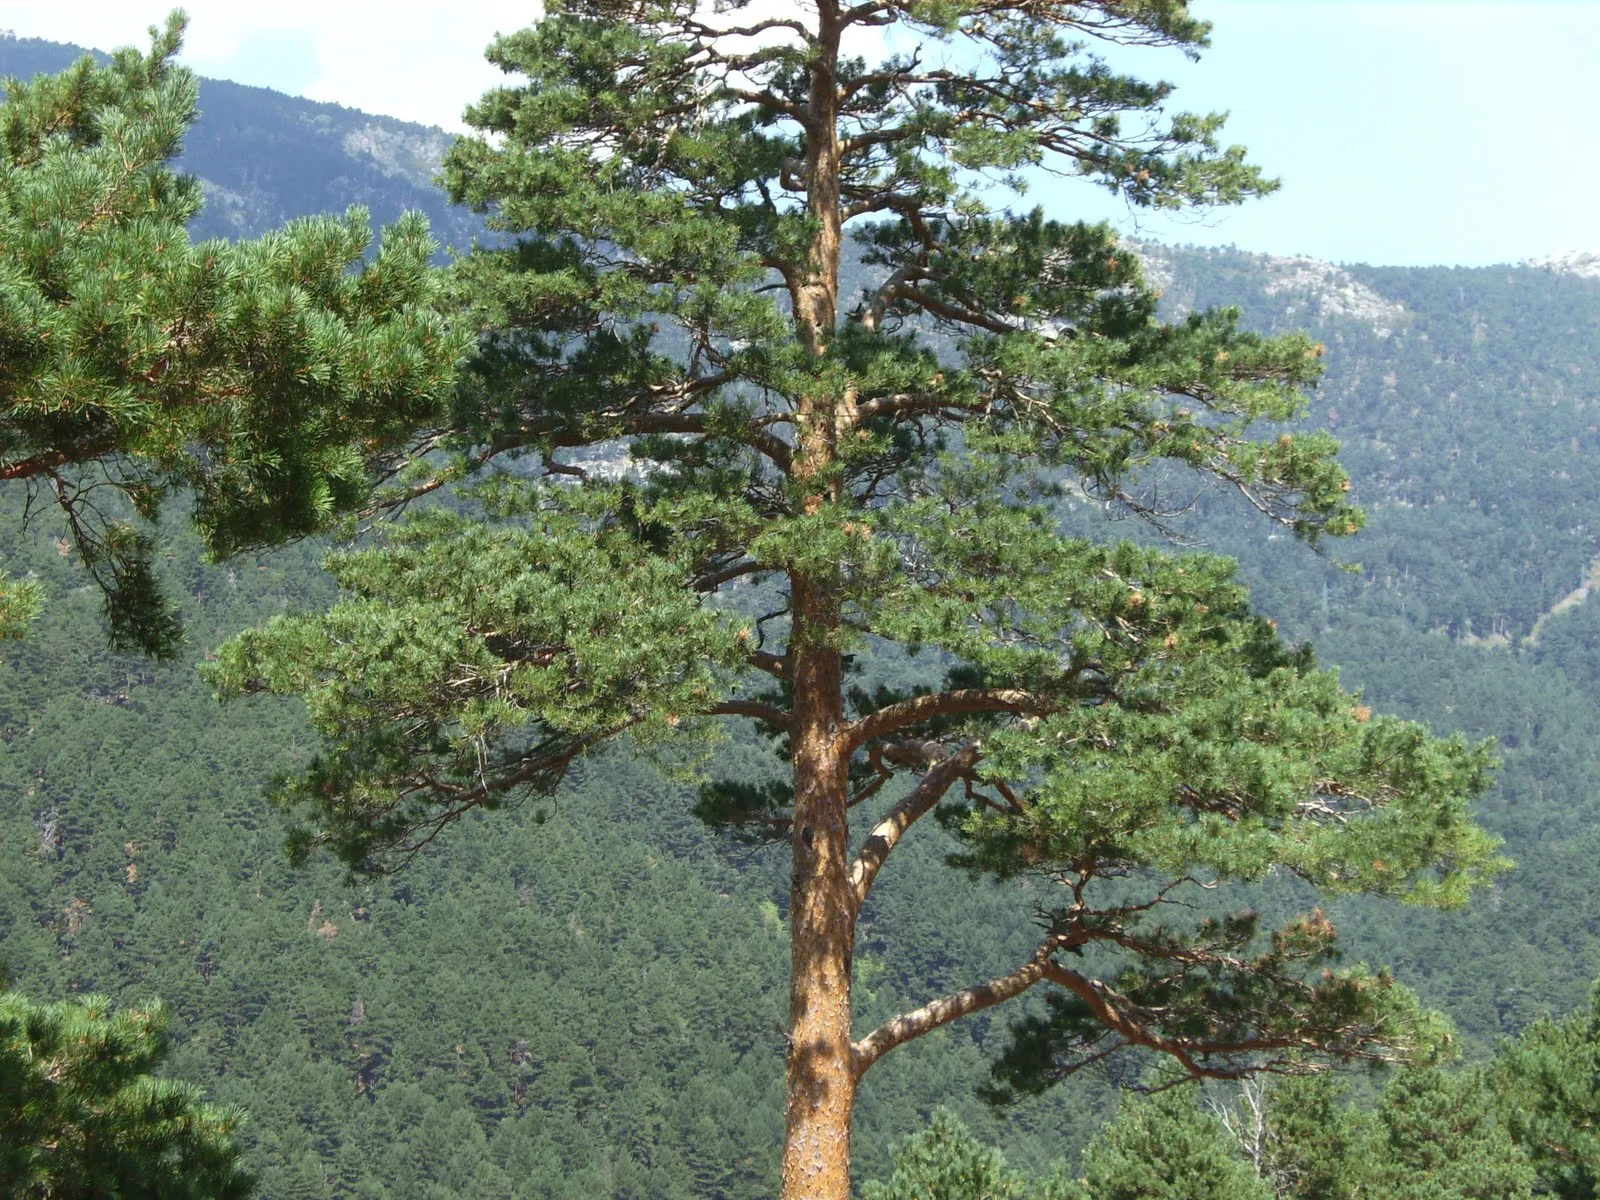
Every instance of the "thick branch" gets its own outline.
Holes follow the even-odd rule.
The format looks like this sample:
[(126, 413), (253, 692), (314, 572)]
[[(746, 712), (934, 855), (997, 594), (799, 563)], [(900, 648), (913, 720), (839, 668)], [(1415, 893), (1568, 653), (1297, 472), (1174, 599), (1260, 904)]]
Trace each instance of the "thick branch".
[(874, 418), (882, 416), (907, 416), (915, 414), (951, 414), (953, 418), (969, 406), (937, 393), (912, 392), (877, 397), (858, 405), (855, 424), (859, 426)]
[(859, 911), (887, 857), (912, 825), (934, 807), (957, 779), (974, 768), (981, 757), (978, 745), (973, 745), (952, 754), (930, 770), (912, 791), (887, 814), (870, 833), (850, 871), (850, 883)]
[[(73, 461), (72, 456), (63, 451), (53, 450), (7, 464), (0, 464), (0, 482), (34, 477), (48, 473)], [(82, 456), (89, 457), (96, 456), (99, 452)]]
[(786, 29), (795, 32), (808, 43), (815, 43), (815, 37), (807, 26), (798, 20), (783, 18), (771, 18), (746, 26), (716, 28), (691, 19), (684, 23), (684, 28), (697, 36), (713, 40), (728, 37), (754, 37), (771, 30)]
[(756, 668), (781, 679), (789, 679), (791, 671), (790, 661), (787, 655), (778, 655), (763, 651), (753, 651), (749, 657), (750, 664)]
[(719, 569), (708, 571), (693, 578), (691, 585), (695, 591), (704, 593), (713, 591), (725, 584), (739, 578), (771, 570), (770, 566), (758, 561), (744, 560), (732, 563)]
[(742, 716), (762, 722), (784, 730), (792, 729), (793, 715), (785, 710), (767, 704), (751, 701), (726, 701), (706, 711), (709, 716)]
[(850, 724), (844, 731), (845, 744), (852, 750), (871, 740), (934, 718), (973, 713), (1003, 713), (1045, 715), (1059, 708), (1058, 702), (1020, 689), (1000, 688), (968, 688), (918, 696), (883, 707)]
[[(788, 444), (765, 428), (753, 423), (736, 434), (709, 427), (705, 414), (696, 412), (637, 412), (609, 418), (602, 415), (599, 420), (616, 419), (620, 428), (599, 434), (581, 430), (557, 430), (548, 432), (526, 427), (519, 431), (520, 435), (544, 442), (550, 449), (571, 449), (589, 445), (595, 441), (615, 437), (632, 437), (656, 434), (683, 434), (709, 436), (725, 436), (740, 441), (763, 454), (785, 473), (791, 470), (793, 454)], [(505, 449), (512, 443), (496, 448)]]
[[(663, 433), (710, 434), (704, 414), (695, 413), (646, 413), (626, 418), (626, 434), (633, 435)], [(784, 472), (791, 471), (792, 451), (788, 445), (769, 431), (758, 426), (752, 426), (741, 433), (740, 438), (748, 445), (762, 453)]]
[(909, 301), (928, 314), (953, 324), (968, 326), (1003, 335), (1019, 332), (1020, 325), (999, 317), (938, 298), (920, 289), (908, 288), (902, 291), (901, 298)]
[(870, 332), (877, 332), (888, 307), (894, 300), (900, 298), (909, 283), (927, 276), (926, 268), (916, 263), (908, 263), (896, 270), (877, 291), (861, 318), (862, 325)]
[(895, 1017), (852, 1045), (852, 1063), (858, 1079), (889, 1051), (964, 1016), (987, 1009), (1021, 994), (1045, 977), (1051, 954), (1061, 948), (1061, 938), (1052, 938), (1043, 944), (1029, 962), (1012, 973), (933, 1001), (916, 1010)]

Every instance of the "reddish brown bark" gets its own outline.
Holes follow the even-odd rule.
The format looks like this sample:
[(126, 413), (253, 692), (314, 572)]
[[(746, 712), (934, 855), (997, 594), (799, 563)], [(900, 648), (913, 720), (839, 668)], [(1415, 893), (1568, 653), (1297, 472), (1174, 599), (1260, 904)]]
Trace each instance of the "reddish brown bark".
[(851, 990), (856, 908), (850, 878), (847, 753), (840, 735), (843, 722), (841, 659), (833, 640), (838, 623), (838, 602), (831, 590), (797, 578), (794, 583), (793, 655), (795, 707), (793, 750), (795, 805), (792, 836), (790, 1025), (787, 1064), (786, 1132), (782, 1168), (782, 1200), (845, 1200), (849, 1196), (850, 1135), (856, 1081), (851, 1040)]
[[(788, 653), (795, 710), (791, 728), (795, 801), (792, 831), (790, 1024), (787, 1060), (786, 1128), (782, 1164), (782, 1200), (848, 1200), (850, 1193), (850, 1139), (857, 1076), (852, 1046), (852, 969), (857, 906), (850, 874), (848, 743), (838, 640), (841, 613), (838, 575), (791, 575), (792, 623)], [(797, 333), (812, 355), (825, 355), (836, 326), (842, 226), (837, 66), (841, 17), (835, 0), (821, 0), (808, 100), (800, 119), (806, 133), (805, 183), (816, 230), (802, 276), (789, 279)], [(797, 449), (791, 474), (801, 488), (800, 507), (805, 514), (819, 514), (839, 499), (835, 474), (841, 410), (849, 407), (852, 397), (823, 394), (801, 397), (797, 406)]]

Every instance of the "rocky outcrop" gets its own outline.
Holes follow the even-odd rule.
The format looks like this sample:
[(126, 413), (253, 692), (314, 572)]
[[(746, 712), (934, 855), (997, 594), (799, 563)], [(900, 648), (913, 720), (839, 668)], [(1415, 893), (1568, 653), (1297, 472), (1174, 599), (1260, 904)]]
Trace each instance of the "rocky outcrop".
[(1529, 261), (1526, 265), (1531, 268), (1549, 270), (1555, 273), (1585, 278), (1600, 279), (1600, 251), (1570, 250), (1543, 258)]
[(1380, 336), (1388, 336), (1403, 326), (1408, 312), (1403, 305), (1384, 296), (1354, 277), (1348, 270), (1336, 264), (1304, 256), (1285, 257), (1272, 255), (1187, 249), (1179, 251), (1155, 243), (1129, 240), (1128, 244), (1143, 257), (1147, 279), (1165, 293), (1178, 285), (1178, 255), (1212, 255), (1226, 253), (1233, 262), (1247, 269), (1254, 268), (1255, 281), (1265, 295), (1285, 300), (1284, 316), (1303, 320), (1342, 319), (1369, 323)]

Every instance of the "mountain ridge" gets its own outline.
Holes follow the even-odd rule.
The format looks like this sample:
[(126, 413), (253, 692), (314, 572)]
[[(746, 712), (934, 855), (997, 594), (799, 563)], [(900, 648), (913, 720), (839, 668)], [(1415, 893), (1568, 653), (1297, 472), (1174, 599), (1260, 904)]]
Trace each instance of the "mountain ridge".
[[(331, 102), (307, 100), (272, 89), (200, 76), (200, 117), (188, 135), (177, 165), (200, 178), (208, 202), (191, 227), (195, 237), (239, 237), (258, 233), (296, 217), (343, 211), (351, 204), (366, 204), (379, 228), (409, 209), (425, 212), (442, 247), (468, 248), (484, 231), (482, 218), (451, 205), (433, 181), (453, 136), (442, 129), (368, 113)], [(22, 76), (58, 72), (85, 55), (105, 60), (104, 52), (41, 39), (0, 36), (0, 75)]]
[(1600, 279), (1600, 251), (1575, 249), (1568, 249), (1549, 256), (1528, 261), (1526, 265), (1532, 268), (1549, 270), (1556, 273), (1571, 275), (1588, 279)]

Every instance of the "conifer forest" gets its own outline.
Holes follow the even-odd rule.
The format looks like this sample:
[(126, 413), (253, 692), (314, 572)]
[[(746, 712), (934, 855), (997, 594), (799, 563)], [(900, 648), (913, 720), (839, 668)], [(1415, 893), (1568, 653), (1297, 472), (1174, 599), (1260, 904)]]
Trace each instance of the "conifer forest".
[(1600, 1196), (1600, 272), (1577, 260), (1477, 268), (1366, 266), (1161, 243), (1071, 216), (1074, 196), (1110, 192), (1134, 215), (1247, 206), (1281, 185), (1162, 75), (1228, 33), (1187, 0), (822, 0), (789, 6), (673, 0), (556, 0), (486, 50), (504, 80), (470, 107), (463, 136), (196, 75), (179, 62), (188, 18), (158, 13), (145, 43), (108, 52), (0, 34), (0, 1197), (737, 1200), (1437, 1200)]

